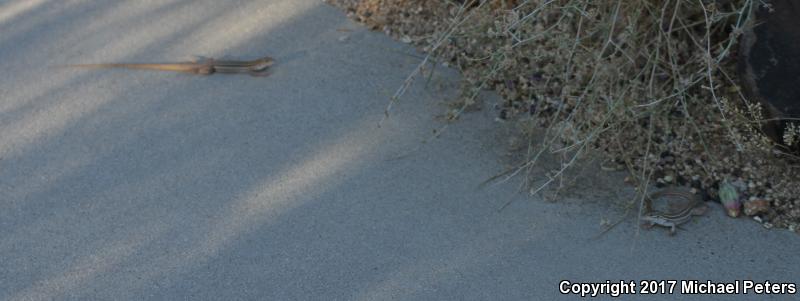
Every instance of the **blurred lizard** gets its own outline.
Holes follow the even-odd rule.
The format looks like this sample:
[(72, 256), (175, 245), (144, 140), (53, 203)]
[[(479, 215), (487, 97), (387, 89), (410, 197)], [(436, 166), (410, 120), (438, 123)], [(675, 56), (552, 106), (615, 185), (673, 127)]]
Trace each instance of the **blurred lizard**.
[(242, 73), (250, 74), (252, 76), (265, 76), (269, 75), (268, 68), (274, 64), (274, 60), (270, 57), (264, 57), (259, 59), (248, 61), (225, 60), (205, 59), (195, 62), (165, 63), (114, 63), (92, 64), (77, 64), (67, 65), (64, 67), (91, 68), (115, 68), (138, 69), (168, 71), (183, 72), (201, 75), (209, 75), (215, 73), (233, 74)]
[[(656, 192), (645, 198), (645, 211), (640, 220), (646, 222), (643, 226), (649, 229), (656, 225), (669, 228), (670, 229), (669, 236), (676, 234), (676, 229), (682, 224), (690, 221), (693, 216), (698, 215), (703, 215), (708, 209), (703, 203), (701, 197), (691, 193), (690, 191), (677, 188), (666, 188)], [(664, 197), (677, 197), (685, 199), (685, 203), (674, 210), (667, 212), (657, 211), (652, 209), (652, 201)], [(630, 211), (626, 210), (624, 216), (614, 223), (609, 226), (594, 238), (598, 238), (623, 221)]]
[(670, 228), (669, 235), (674, 235), (678, 226), (689, 221), (694, 215), (703, 215), (708, 209), (703, 203), (702, 199), (698, 196), (686, 190), (675, 188), (666, 188), (651, 195), (649, 199), (650, 202), (658, 198), (670, 196), (683, 198), (687, 201), (677, 210), (669, 212), (663, 212), (650, 210), (641, 217), (641, 220), (646, 222), (646, 227), (651, 228), (656, 225), (664, 227)]

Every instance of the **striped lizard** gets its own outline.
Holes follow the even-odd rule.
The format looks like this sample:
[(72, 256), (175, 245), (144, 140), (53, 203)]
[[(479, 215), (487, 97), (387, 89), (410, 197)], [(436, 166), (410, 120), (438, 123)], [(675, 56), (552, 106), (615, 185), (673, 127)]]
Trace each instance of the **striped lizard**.
[(692, 216), (704, 214), (708, 210), (706, 206), (702, 204), (702, 199), (698, 196), (686, 190), (674, 188), (667, 188), (654, 193), (646, 201), (651, 202), (656, 199), (670, 196), (683, 198), (688, 201), (678, 210), (671, 212), (663, 212), (651, 210), (645, 213), (640, 219), (646, 222), (645, 227), (650, 228), (656, 225), (670, 228), (670, 235), (674, 235), (678, 226), (691, 220)]
[(223, 73), (228, 74), (245, 73), (254, 76), (265, 76), (269, 75), (268, 68), (274, 64), (274, 60), (270, 57), (264, 57), (259, 59), (248, 61), (224, 60), (206, 59), (195, 62), (167, 63), (116, 63), (94, 64), (80, 64), (66, 65), (66, 67), (89, 68), (117, 68), (138, 69), (168, 71), (184, 72), (202, 75), (209, 75), (215, 73)]

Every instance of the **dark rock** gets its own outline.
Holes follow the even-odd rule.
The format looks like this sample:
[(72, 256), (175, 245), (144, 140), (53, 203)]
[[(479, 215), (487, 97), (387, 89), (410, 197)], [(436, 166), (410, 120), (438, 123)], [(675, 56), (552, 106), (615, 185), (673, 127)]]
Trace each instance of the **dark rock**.
[[(761, 102), (767, 109), (765, 118), (800, 118), (800, 1), (792, 0), (768, 0), (769, 6), (756, 4), (756, 18), (749, 20), (742, 37), (739, 61), (739, 72), (745, 92), (748, 98)], [(782, 132), (786, 124), (785, 120), (771, 121), (764, 129), (765, 133), (777, 142), (782, 143)]]

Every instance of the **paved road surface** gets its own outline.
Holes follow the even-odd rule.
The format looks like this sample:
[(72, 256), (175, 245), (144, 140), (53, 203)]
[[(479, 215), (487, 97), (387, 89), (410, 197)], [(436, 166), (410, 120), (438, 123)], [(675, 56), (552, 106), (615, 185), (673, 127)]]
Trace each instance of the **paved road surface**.
[[(800, 281), (799, 237), (786, 231), (767, 231), (748, 221), (723, 218), (718, 206), (709, 216), (699, 218), (673, 238), (662, 231), (637, 232), (632, 220), (597, 240), (601, 218), (614, 219), (620, 211), (601, 204), (631, 197), (631, 189), (619, 187), (619, 175), (602, 174), (590, 168), (556, 203), (527, 198), (516, 191), (519, 179), (477, 190), (478, 183), (503, 169), (507, 126), (493, 121), (492, 98), (487, 97), (485, 110), (469, 114), (449, 128), (444, 135), (403, 160), (388, 160), (415, 147), (442, 124), (434, 117), (445, 110), (444, 102), (458, 96), (458, 76), (452, 71), (439, 72), (427, 88), (415, 84), (382, 128), (376, 127), (389, 97), (420, 60), (412, 48), (348, 21), (343, 13), (316, 0), (244, 1), (78, 1), (13, 0), (0, 2), (0, 211), (0, 300), (501, 300), (541, 300), (557, 297), (559, 280), (585, 281), (665, 279)], [(219, 75), (203, 77), (163, 72), (64, 69), (55, 66), (68, 63), (176, 61), (194, 55), (248, 59), (272, 54), (278, 61), (270, 78)], [(681, 299), (689, 296), (653, 296), (639, 300)], [(517, 200), (501, 213), (496, 209), (511, 199)]]

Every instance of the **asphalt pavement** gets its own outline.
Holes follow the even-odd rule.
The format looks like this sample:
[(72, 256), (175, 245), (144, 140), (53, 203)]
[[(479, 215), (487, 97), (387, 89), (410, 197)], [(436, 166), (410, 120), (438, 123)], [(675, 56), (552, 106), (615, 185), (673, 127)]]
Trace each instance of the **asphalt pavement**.
[[(579, 297), (559, 294), (559, 282), (679, 281), (673, 294), (626, 297), (637, 300), (797, 300), (797, 295), (694, 296), (680, 293), (680, 280), (727, 282), (750, 280), (797, 284), (800, 280), (800, 239), (786, 230), (767, 230), (749, 220), (727, 218), (719, 207), (687, 224), (672, 238), (663, 228), (642, 232), (631, 218), (598, 239), (602, 220), (615, 220), (622, 212), (618, 204), (633, 197), (633, 190), (621, 183), (622, 174), (604, 172), (590, 165), (565, 185), (561, 194), (548, 201), (519, 191), (521, 177), (482, 188), (478, 185), (513, 162), (506, 156), (511, 123), (495, 121), (497, 96), (482, 95), (483, 110), (465, 114), (438, 138), (422, 143), (445, 124), (439, 116), (459, 94), (459, 75), (454, 70), (438, 67), (430, 81), (414, 84), (379, 128), (390, 96), (422, 60), (414, 48), (348, 20), (344, 13), (317, 0), (231, 1), (198, 0), (92, 1), (11, 0), (0, 2), (0, 204), (0, 300), (542, 300)], [(118, 62), (166, 62), (190, 60), (193, 56), (252, 59), (268, 55), (277, 59), (270, 76), (224, 75), (202, 76), (170, 72), (64, 68), (66, 64)]]

